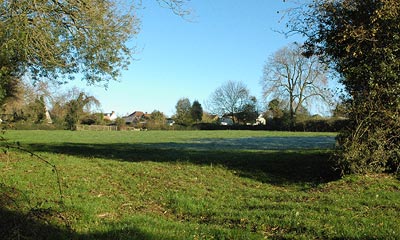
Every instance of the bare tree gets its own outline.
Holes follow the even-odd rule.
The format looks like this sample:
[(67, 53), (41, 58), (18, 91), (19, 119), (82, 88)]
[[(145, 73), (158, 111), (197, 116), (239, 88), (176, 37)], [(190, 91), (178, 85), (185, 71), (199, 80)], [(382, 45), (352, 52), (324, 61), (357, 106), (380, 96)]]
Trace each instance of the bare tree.
[(187, 9), (186, 3), (191, 0), (157, 0), (160, 5), (161, 6), (172, 10), (174, 14), (183, 17), (187, 16), (191, 14), (191, 11), (188, 7)]
[(269, 58), (264, 67), (262, 82), (264, 97), (270, 97), (277, 98), (288, 102), (288, 106), (291, 120), (294, 123), (295, 116), (304, 106), (309, 107), (319, 104), (329, 104), (331, 94), (327, 88), (328, 84), (327, 74), (328, 74), (327, 66), (319, 62), (318, 58), (315, 56), (306, 57), (302, 54), (303, 50), (299, 44), (294, 43), (279, 50)]
[(231, 116), (234, 123), (235, 123), (235, 115), (243, 110), (243, 107), (249, 102), (250, 98), (248, 89), (243, 82), (237, 81), (238, 82), (233, 81), (229, 81), (224, 84), (216, 89), (211, 95), (209, 100), (207, 104), (207, 108), (211, 113), (221, 115), (227, 115)]

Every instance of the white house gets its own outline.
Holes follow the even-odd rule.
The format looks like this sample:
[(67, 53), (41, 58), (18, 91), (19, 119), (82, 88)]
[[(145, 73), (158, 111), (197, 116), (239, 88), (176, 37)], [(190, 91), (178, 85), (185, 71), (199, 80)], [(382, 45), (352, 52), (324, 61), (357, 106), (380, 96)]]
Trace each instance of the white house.
[(223, 117), (219, 120), (220, 122), (220, 124), (225, 126), (229, 126), (233, 125), (233, 121), (231, 117)]
[(116, 115), (115, 111), (110, 112), (112, 113), (108, 113), (104, 114), (103, 120), (104, 118), (104, 120), (115, 121), (117, 119), (117, 115)]
[(256, 123), (253, 125), (266, 125), (266, 120), (261, 113), (256, 120)]

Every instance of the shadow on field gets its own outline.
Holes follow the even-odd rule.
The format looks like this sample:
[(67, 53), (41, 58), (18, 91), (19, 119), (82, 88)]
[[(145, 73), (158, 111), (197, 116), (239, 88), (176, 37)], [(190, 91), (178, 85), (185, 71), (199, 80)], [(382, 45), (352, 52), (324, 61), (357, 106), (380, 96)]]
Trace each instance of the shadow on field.
[(165, 236), (155, 236), (144, 232), (135, 228), (126, 228), (122, 230), (116, 230), (105, 232), (83, 234), (79, 234), (71, 230), (66, 229), (47, 222), (46, 219), (34, 219), (28, 214), (23, 214), (19, 212), (5, 209), (0, 204), (0, 239), (4, 240), (19, 239), (30, 239), (34, 240), (41, 239), (73, 240), (105, 239), (131, 239), (135, 240), (152, 239), (160, 239), (173, 240)]
[(146, 233), (139, 229), (134, 227), (133, 228), (131, 223), (128, 228), (114, 230), (105, 232), (99, 232), (80, 234), (68, 227), (68, 221), (64, 218), (62, 213), (57, 212), (50, 209), (33, 208), (26, 213), (22, 213), (20, 209), (20, 204), (27, 204), (26, 201), (20, 201), (18, 194), (23, 194), (18, 190), (13, 188), (0, 185), (0, 239), (4, 240), (19, 239), (30, 239), (34, 240), (41, 239), (62, 239), (69, 240), (77, 239), (81, 240), (90, 239), (159, 239), (173, 240), (172, 239), (167, 236), (157, 236), (147, 233)]
[(184, 162), (202, 165), (219, 165), (235, 171), (241, 176), (276, 185), (294, 184), (305, 184), (314, 185), (338, 179), (339, 175), (333, 170), (333, 166), (330, 160), (330, 152), (327, 150), (305, 150), (285, 151), (281, 150), (269, 151), (206, 150), (198, 150), (192, 149), (184, 143), (172, 143), (174, 147), (170, 148), (171, 144), (160, 143), (150, 144), (90, 144), (66, 143), (61, 145), (53, 145), (33, 144), (29, 146), (33, 151), (57, 153), (80, 157), (93, 157), (119, 161), (138, 162), (142, 161), (165, 162)]

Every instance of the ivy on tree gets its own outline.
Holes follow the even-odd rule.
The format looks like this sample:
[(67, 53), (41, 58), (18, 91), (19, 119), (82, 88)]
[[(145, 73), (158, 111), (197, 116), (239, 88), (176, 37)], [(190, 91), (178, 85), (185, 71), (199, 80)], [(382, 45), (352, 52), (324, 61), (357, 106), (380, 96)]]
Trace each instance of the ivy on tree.
[(349, 126), (342, 131), (338, 139), (340, 147), (337, 156), (338, 165), (344, 173), (393, 172), (399, 171), (400, 165), (400, 2), (396, 0), (314, 0), (300, 7), (292, 13), (292, 17), (288, 24), (293, 32), (301, 32), (307, 37), (306, 46), (308, 55), (318, 55), (324, 61), (332, 66), (341, 76), (341, 80), (347, 92), (347, 99), (345, 103), (348, 110)]

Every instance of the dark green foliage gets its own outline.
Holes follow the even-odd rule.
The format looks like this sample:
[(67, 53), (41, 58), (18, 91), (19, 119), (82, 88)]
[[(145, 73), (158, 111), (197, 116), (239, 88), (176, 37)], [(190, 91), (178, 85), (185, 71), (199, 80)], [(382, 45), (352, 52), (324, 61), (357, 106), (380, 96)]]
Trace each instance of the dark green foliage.
[(65, 122), (67, 126), (67, 129), (72, 130), (76, 130), (76, 126), (81, 118), (84, 117), (84, 107), (94, 102), (94, 103), (98, 103), (97, 99), (91, 96), (86, 96), (86, 94), (82, 92), (81, 92), (77, 98), (69, 101), (66, 106), (67, 106), (67, 113), (65, 117)]
[(192, 104), (190, 112), (191, 112), (191, 116), (193, 121), (196, 122), (196, 123), (201, 121), (202, 119), (203, 113), (203, 109), (200, 103), (196, 100), (192, 103)]
[(249, 97), (249, 99), (247, 99), (247, 103), (245, 103), (242, 107), (241, 111), (236, 114), (235, 116), (237, 119), (239, 123), (241, 123), (240, 122), (244, 124), (251, 123), (251, 124), (255, 122), (256, 118), (258, 117), (257, 104), (257, 99), (254, 97)]
[(340, 147), (337, 156), (339, 166), (344, 173), (361, 173), (391, 171), (390, 172), (398, 171), (400, 164), (400, 43), (400, 2), (396, 0), (340, 0), (335, 1), (315, 1), (304, 14), (306, 17), (296, 25), (292, 25), (295, 29), (299, 29), (306, 33), (308, 37), (307, 45), (309, 54), (319, 53), (342, 77), (342, 81), (348, 94), (345, 104), (348, 106), (346, 115), (349, 119), (349, 126), (338, 137)]
[(104, 125), (105, 123), (104, 119), (103, 118), (103, 114), (101, 113), (97, 113), (95, 114), (88, 114), (84, 116), (80, 119), (80, 123), (82, 124), (89, 125)]
[(126, 44), (130, 37), (138, 32), (138, 22), (131, 5), (121, 6), (122, 2), (113, 0), (58, 1), (54, 0), (44, 1), (18, 0), (20, 1), (1, 1), (0, 12), (0, 104), (3, 104), (5, 99), (15, 94), (15, 86), (24, 75), (36, 81), (55, 81), (61, 83), (73, 79), (78, 72), (89, 84), (102, 83), (106, 85), (108, 81), (118, 79), (121, 70), (128, 66), (133, 52)]
[(114, 79), (118, 76), (120, 69), (126, 66), (129, 62), (131, 50), (126, 46), (126, 42), (132, 34), (136, 33), (136, 19), (128, 7), (123, 12), (121, 6), (117, 6), (115, 1), (110, 0), (104, 1), (95, 0), (75, 1), (39, 1), (34, 4), (27, 0), (19, 1), (5, 1), (0, 6), (0, 13), (2, 17), (0, 23), (1, 28), (0, 41), (2, 48), (0, 52), (1, 67), (6, 66), (8, 71), (4, 76), (8, 76), (13, 72), (20, 75), (29, 72), (33, 78), (50, 77), (60, 77), (60, 74), (72, 74), (80, 72), (89, 83)]
[(32, 112), (32, 117), (35, 123), (42, 123), (46, 121), (46, 108), (43, 95), (42, 97), (41, 95), (39, 98), (35, 99), (34, 103), (29, 106), (29, 107)]
[[(20, 83), (20, 80), (17, 78), (13, 76), (7, 76), (8, 73), (1, 70), (0, 71), (0, 106), (4, 104), (5, 101), (9, 98), (15, 97), (18, 91), (18, 87)], [(0, 65), (1, 67), (1, 62)]]
[(187, 126), (191, 125), (192, 121), (191, 112), (191, 104), (189, 99), (187, 98), (182, 98), (180, 99), (179, 99), (175, 107), (176, 109), (176, 113), (174, 117), (176, 123), (180, 125)]

